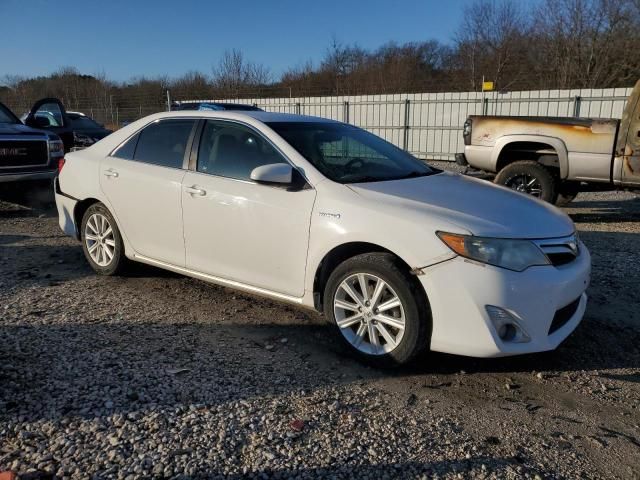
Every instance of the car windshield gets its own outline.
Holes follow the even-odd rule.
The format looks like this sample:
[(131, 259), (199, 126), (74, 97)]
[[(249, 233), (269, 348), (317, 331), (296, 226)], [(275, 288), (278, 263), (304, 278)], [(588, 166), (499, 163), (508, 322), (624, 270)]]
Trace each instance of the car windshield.
[(386, 181), (430, 175), (437, 172), (418, 159), (380, 138), (362, 129), (341, 123), (319, 122), (270, 122), (266, 124), (282, 137), (322, 173), (332, 180), (341, 183), (352, 183)]
[(20, 123), (20, 122), (17, 117), (10, 112), (4, 105), (0, 104), (0, 123), (9, 124), (13, 124)]

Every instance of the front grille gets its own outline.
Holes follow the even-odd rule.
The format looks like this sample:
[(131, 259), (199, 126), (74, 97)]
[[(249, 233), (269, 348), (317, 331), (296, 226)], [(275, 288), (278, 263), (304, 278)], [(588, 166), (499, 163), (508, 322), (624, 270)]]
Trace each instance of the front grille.
[(24, 166), (48, 165), (48, 148), (46, 140), (7, 140), (5, 141), (0, 141), (0, 168), (8, 168)]
[(569, 304), (556, 311), (552, 322), (548, 332), (549, 335), (553, 333), (559, 329), (567, 323), (573, 316), (576, 312), (579, 306), (581, 297), (579, 297)]
[(572, 236), (555, 239), (540, 240), (535, 242), (546, 256), (551, 264), (557, 267), (568, 264), (575, 260), (579, 254), (579, 241), (575, 235), (570, 235)]

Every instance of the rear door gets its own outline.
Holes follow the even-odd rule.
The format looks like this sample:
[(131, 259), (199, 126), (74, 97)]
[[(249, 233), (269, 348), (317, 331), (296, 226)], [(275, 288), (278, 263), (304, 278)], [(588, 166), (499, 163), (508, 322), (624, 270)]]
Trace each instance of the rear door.
[(151, 123), (125, 142), (110, 155), (102, 160), (100, 170), (100, 183), (122, 231), (138, 255), (174, 265), (184, 267), (185, 261), (181, 200), (182, 181), (187, 163), (185, 152), (189, 151), (197, 121), (192, 119), (163, 119)]
[(34, 128), (50, 131), (56, 134), (63, 140), (66, 153), (73, 147), (74, 140), (72, 128), (64, 106), (61, 101), (55, 98), (44, 98), (36, 102), (31, 109), (24, 121), (25, 124)]

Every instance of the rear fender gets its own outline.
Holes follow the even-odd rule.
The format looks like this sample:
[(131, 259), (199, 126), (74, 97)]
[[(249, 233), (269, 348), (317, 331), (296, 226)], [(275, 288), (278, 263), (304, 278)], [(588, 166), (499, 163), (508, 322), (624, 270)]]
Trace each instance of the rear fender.
[[(560, 171), (560, 177), (565, 180), (569, 174), (568, 154), (566, 146), (562, 140), (556, 137), (551, 137), (539, 135), (510, 135), (504, 136), (497, 139), (492, 153), (491, 164), (497, 172), (498, 160), (503, 149), (510, 144), (517, 142), (531, 142), (547, 144), (555, 150), (558, 156)], [(526, 160), (524, 157), (522, 160)]]

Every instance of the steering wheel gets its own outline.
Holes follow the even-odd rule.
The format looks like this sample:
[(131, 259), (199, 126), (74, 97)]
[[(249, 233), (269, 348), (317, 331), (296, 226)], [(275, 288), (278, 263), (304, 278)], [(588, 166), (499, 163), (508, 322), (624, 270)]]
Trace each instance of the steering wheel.
[(354, 167), (355, 169), (357, 164), (360, 166), (356, 168), (362, 168), (365, 164), (365, 160), (359, 157), (355, 157), (345, 164), (345, 170), (349, 173), (353, 173)]

